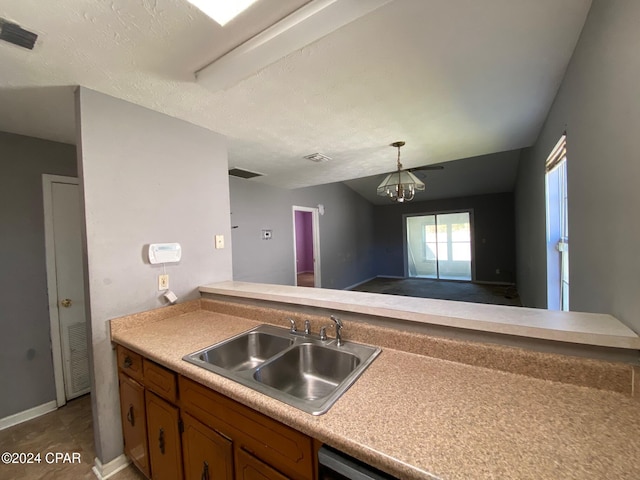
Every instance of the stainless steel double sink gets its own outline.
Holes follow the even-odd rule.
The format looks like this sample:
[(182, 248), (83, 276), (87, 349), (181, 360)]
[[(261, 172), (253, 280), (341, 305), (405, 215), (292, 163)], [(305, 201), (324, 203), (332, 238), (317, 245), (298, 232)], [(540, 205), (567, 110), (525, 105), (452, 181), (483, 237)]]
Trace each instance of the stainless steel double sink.
[(334, 339), (322, 340), (317, 336), (289, 331), (285, 329), (265, 324), (221, 342), (185, 356), (183, 360), (221, 375), (313, 415), (324, 414), (357, 379), (381, 351), (377, 348), (352, 342), (344, 342), (338, 347)]

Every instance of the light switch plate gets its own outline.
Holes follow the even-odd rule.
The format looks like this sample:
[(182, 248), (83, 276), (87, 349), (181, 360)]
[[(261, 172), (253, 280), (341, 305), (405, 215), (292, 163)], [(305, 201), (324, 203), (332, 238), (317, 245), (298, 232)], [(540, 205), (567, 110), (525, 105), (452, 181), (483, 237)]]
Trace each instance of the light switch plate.
[(215, 248), (218, 249), (223, 249), (224, 247), (224, 235), (215, 235)]

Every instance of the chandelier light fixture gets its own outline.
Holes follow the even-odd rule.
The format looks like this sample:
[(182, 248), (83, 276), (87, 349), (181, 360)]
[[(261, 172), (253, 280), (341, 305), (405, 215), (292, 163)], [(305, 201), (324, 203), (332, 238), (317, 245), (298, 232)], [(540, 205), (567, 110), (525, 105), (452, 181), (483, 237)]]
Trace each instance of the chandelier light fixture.
[(400, 203), (411, 201), (414, 197), (416, 191), (421, 191), (425, 190), (425, 186), (423, 182), (418, 179), (414, 174), (407, 170), (404, 170), (400, 161), (400, 148), (405, 145), (405, 141), (398, 141), (391, 144), (390, 146), (397, 148), (398, 153), (397, 162), (397, 171), (387, 175), (377, 188), (377, 195), (389, 197), (392, 201)]

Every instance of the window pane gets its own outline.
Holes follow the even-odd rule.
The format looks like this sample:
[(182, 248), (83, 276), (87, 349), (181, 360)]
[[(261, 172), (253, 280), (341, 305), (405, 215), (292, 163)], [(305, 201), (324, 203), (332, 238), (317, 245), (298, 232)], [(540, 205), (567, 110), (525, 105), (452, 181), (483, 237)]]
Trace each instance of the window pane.
[(436, 243), (434, 242), (428, 242), (430, 243), (426, 243), (426, 260), (436, 260), (437, 256), (436, 255)]
[(471, 238), (470, 225), (467, 223), (459, 223), (455, 224), (452, 224), (452, 242), (470, 242)]
[(464, 243), (452, 243), (452, 260), (457, 261), (471, 261), (471, 247), (470, 243)]
[(448, 256), (448, 246), (446, 242), (438, 242), (438, 260), (441, 261), (446, 261), (449, 259)]
[[(411, 277), (419, 277), (436, 278), (436, 255), (435, 234), (435, 216), (432, 215), (428, 216), (415, 216), (406, 218), (407, 249), (407, 259), (408, 275)], [(433, 237), (433, 243), (429, 243), (426, 239), (430, 236)]]
[(435, 225), (425, 225), (425, 240), (427, 243), (436, 241), (436, 230)]

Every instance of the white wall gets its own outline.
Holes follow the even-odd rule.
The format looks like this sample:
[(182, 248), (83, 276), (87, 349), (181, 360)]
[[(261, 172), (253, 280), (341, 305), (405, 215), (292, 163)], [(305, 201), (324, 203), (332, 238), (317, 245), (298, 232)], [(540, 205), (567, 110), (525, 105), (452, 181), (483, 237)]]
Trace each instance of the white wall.
[(92, 349), (92, 396), (97, 456), (106, 464), (123, 452), (115, 358), (108, 334), (108, 319), (163, 306), (157, 287), (157, 276), (162, 270), (160, 266), (151, 266), (144, 261), (144, 245), (157, 242), (180, 242), (183, 250), (182, 262), (167, 266), (171, 288), (181, 300), (198, 298), (198, 285), (232, 279), (231, 244), (222, 250), (214, 250), (214, 234), (223, 234), (230, 240), (228, 169), (226, 144), (220, 135), (177, 119), (80, 87), (77, 93), (79, 171), (83, 193), (86, 228), (86, 254)]
[(640, 254), (640, 224), (637, 219), (640, 202), (640, 136), (637, 129), (640, 124), (640, 96), (638, 92), (638, 80), (640, 76), (640, 27), (640, 2), (633, 0), (594, 0), (582, 33), (560, 89), (536, 144), (521, 159), (516, 191), (518, 271), (518, 285), (524, 303), (529, 306), (546, 306), (545, 284), (544, 161), (563, 131), (567, 131), (570, 256), (570, 306), (572, 310), (610, 313), (640, 333)]

